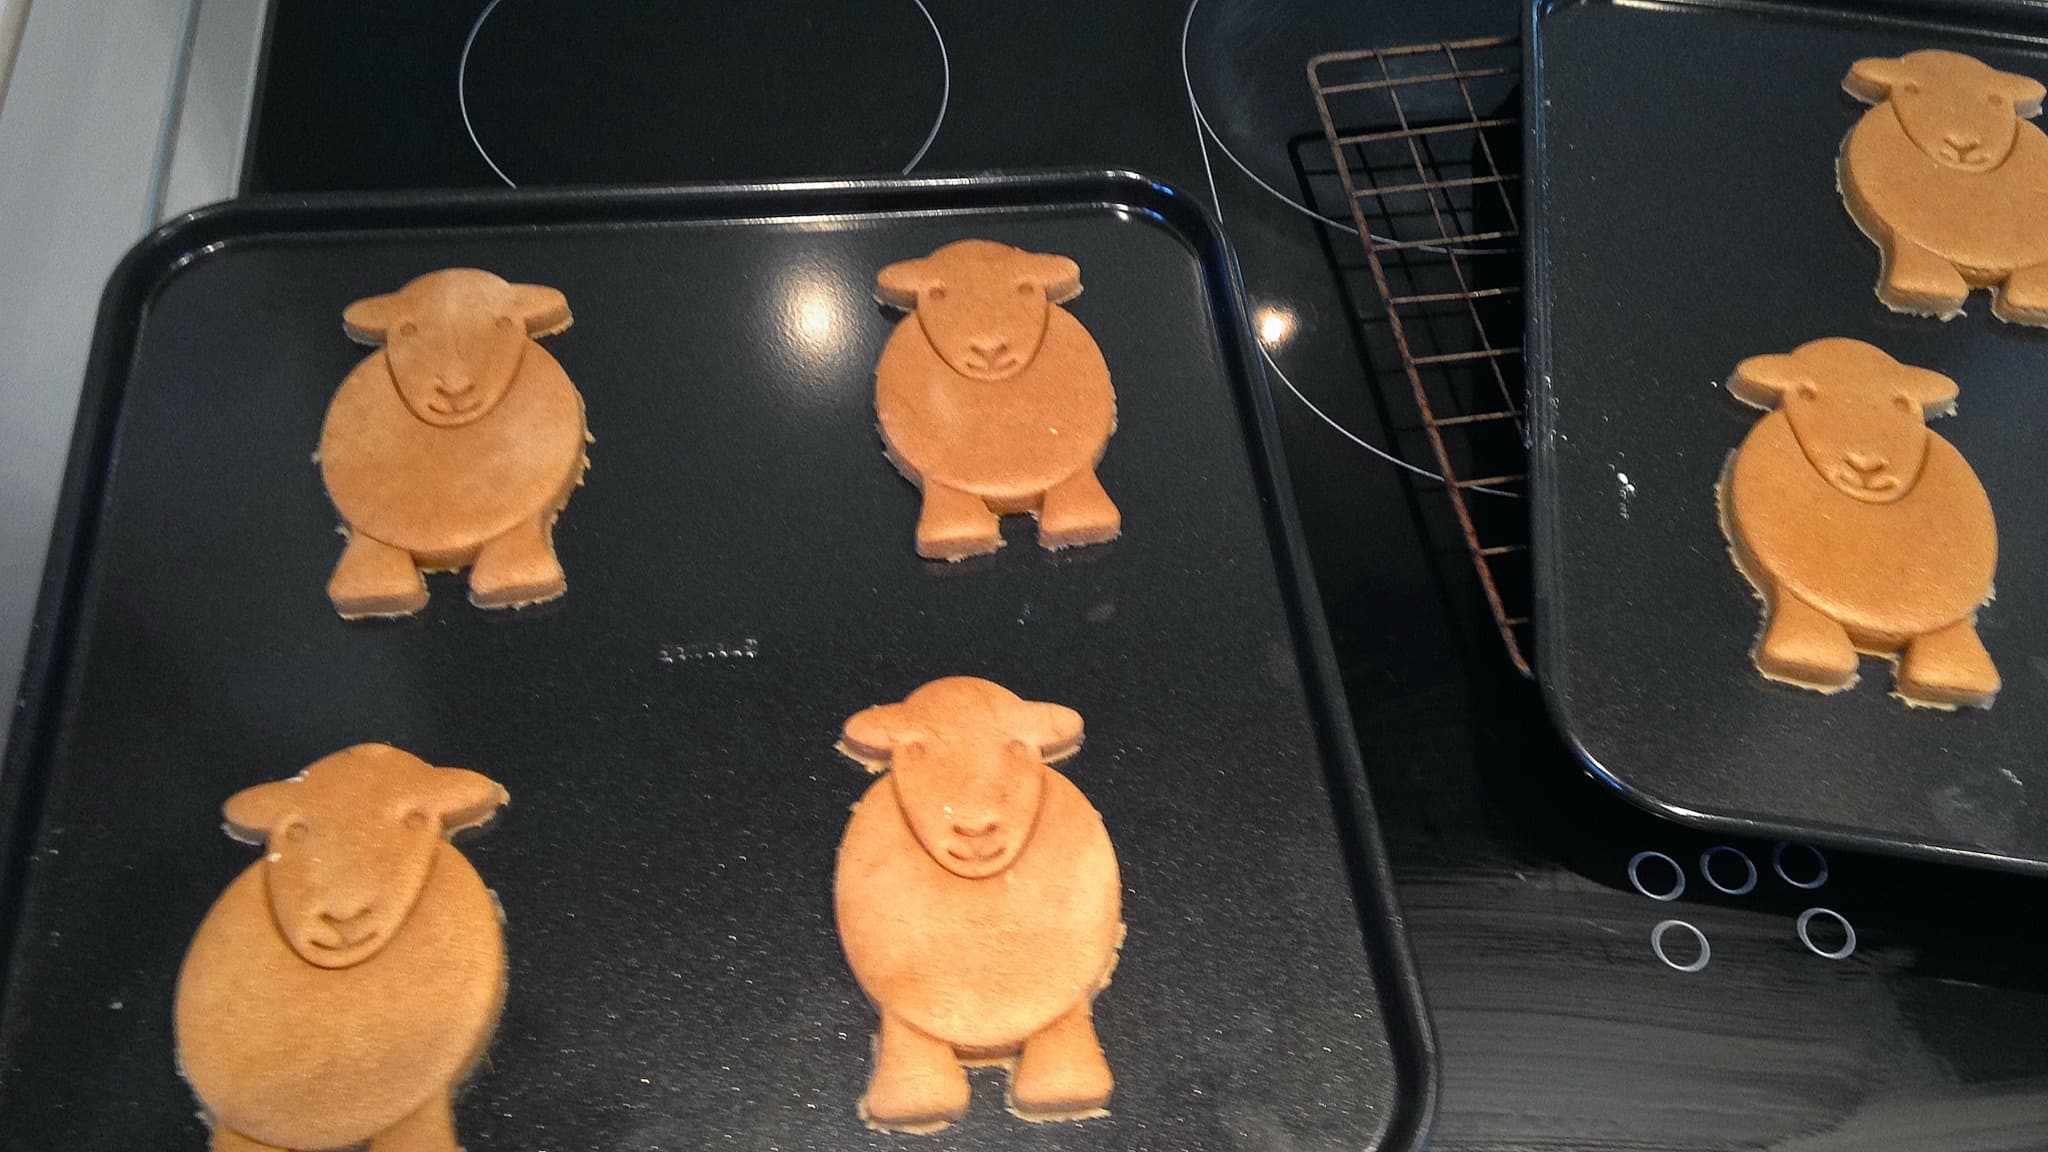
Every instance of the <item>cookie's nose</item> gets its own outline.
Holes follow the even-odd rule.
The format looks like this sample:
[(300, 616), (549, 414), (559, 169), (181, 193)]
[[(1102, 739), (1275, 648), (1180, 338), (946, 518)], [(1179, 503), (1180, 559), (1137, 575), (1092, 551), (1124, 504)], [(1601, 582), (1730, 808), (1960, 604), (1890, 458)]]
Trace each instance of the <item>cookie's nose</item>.
[(352, 899), (331, 902), (318, 913), (322, 920), (337, 927), (343, 926), (361, 918), (370, 911), (368, 902)]
[(1846, 461), (1858, 472), (1867, 474), (1883, 470), (1889, 461), (1882, 455), (1870, 455), (1854, 452), (1850, 452), (1846, 454)]
[(971, 339), (968, 347), (979, 357), (985, 361), (993, 361), (1000, 357), (1008, 348), (1007, 340), (998, 336), (985, 336)]
[(436, 390), (445, 396), (452, 398), (458, 398), (466, 395), (475, 389), (473, 381), (459, 378), (452, 381), (444, 376), (438, 375), (434, 377)]
[(1953, 133), (1944, 135), (1944, 140), (1960, 159), (1966, 159), (1980, 146), (1977, 137)]
[(956, 817), (952, 824), (952, 831), (963, 837), (972, 839), (984, 836), (996, 830), (999, 821), (994, 813), (985, 813), (975, 817)]

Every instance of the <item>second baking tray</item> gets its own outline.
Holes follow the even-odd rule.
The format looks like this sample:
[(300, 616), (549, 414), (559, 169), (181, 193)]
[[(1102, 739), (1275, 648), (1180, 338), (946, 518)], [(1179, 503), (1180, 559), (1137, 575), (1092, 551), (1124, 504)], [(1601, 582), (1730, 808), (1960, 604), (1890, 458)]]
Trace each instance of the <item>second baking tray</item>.
[[(173, 1062), (169, 1007), (180, 957), (213, 897), (254, 855), (220, 833), (220, 802), (343, 746), (372, 739), (493, 775), (513, 796), (506, 816), (466, 850), (505, 908), (511, 969), (506, 1017), (457, 1118), (470, 1152), (544, 1148), (884, 1148), (903, 1141), (864, 1130), (853, 1109), (868, 1075), (873, 1015), (841, 956), (832, 920), (832, 865), (849, 807), (869, 781), (832, 748), (844, 717), (941, 675), (978, 674), (1085, 715), (1087, 746), (1064, 769), (1102, 812), (1121, 859), (1129, 937), (1095, 1018), (1119, 1084), (1107, 1120), (1037, 1128), (1003, 1113), (1001, 1075), (978, 1072), (971, 1115), (921, 1148), (1209, 1149), (1417, 1147), (1434, 1097), (1431, 1047), (1361, 772), (1290, 510), (1225, 248), (1200, 211), (1170, 190), (1133, 176), (1094, 175), (258, 205), (211, 210), (161, 233), (123, 265), (107, 297), (20, 733), (5, 767), (7, 961), (0, 1031), (0, 1148), (201, 1148), (206, 1135)], [(331, 393), (363, 353), (340, 333), (344, 305), (454, 264), (564, 289), (577, 323), (547, 345), (587, 397), (593, 467), (556, 531), (570, 592), (534, 611), (484, 614), (445, 576), (417, 619), (355, 625), (336, 620), (322, 589), (341, 544), (310, 455)], [(1121, 423), (1100, 474), (1125, 514), (1125, 537), (1107, 546), (1046, 554), (1018, 518), (1000, 554), (949, 567), (912, 554), (917, 495), (883, 458), (872, 407), (874, 364), (895, 320), (870, 299), (876, 269), (970, 235), (1076, 257), (1086, 290), (1070, 307), (1099, 343), (1115, 377)]]
[[(1529, 373), (1536, 438), (1532, 450), (1540, 670), (1554, 713), (1593, 769), (1642, 805), (1701, 827), (2048, 871), (2048, 490), (2039, 473), (2048, 413), (2048, 333), (1998, 323), (1980, 292), (1953, 323), (1893, 314), (1874, 299), (1879, 254), (1848, 218), (1834, 182), (1837, 149), (1866, 107), (1840, 91), (1854, 60), (1936, 46), (1971, 53), (2000, 68), (2048, 79), (2041, 18), (2018, 5), (1921, 3), (1849, 8), (1751, 3), (1591, 3), (1537, 3), (1528, 44)], [(1988, 488), (1998, 523), (1997, 597), (1979, 616), (1981, 634), (2004, 678), (1995, 707), (1949, 714), (1909, 708), (1890, 698), (1891, 669), (1867, 658), (1855, 689), (1832, 697), (1765, 681), (1750, 663), (1760, 605), (1731, 562), (1716, 516), (1715, 487), (1727, 457), (1761, 416), (1720, 387), (1739, 359), (1825, 336), (1857, 337), (1960, 382), (1958, 414), (1929, 424), (1961, 450)]]

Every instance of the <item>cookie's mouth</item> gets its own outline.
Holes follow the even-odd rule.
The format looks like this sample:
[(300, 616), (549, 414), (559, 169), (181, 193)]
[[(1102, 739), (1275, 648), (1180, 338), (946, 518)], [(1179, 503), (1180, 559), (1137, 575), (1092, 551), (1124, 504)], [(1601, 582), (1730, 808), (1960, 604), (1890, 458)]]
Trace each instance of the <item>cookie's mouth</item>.
[(450, 417), (460, 417), (469, 415), (481, 407), (483, 402), (481, 398), (470, 392), (459, 397), (447, 397), (429, 398), (426, 403), (428, 409), (440, 415)]
[(963, 847), (957, 844), (947, 846), (945, 850), (950, 857), (965, 863), (975, 864), (984, 863), (998, 858), (1008, 851), (1008, 842), (996, 842), (985, 846), (979, 850), (971, 843)]
[(1015, 858), (1014, 844), (1009, 837), (991, 838), (992, 842), (954, 840), (945, 846), (940, 865), (955, 875), (974, 880), (989, 878), (1004, 872)]
[(1016, 354), (1007, 352), (993, 358), (979, 357), (969, 357), (967, 363), (974, 371), (993, 376), (1006, 375), (1019, 365), (1020, 359)]
[(373, 928), (359, 938), (350, 939), (337, 933), (339, 943), (331, 943), (315, 938), (309, 938), (308, 941), (311, 946), (324, 952), (341, 954), (362, 948), (376, 941), (379, 935), (378, 931)]

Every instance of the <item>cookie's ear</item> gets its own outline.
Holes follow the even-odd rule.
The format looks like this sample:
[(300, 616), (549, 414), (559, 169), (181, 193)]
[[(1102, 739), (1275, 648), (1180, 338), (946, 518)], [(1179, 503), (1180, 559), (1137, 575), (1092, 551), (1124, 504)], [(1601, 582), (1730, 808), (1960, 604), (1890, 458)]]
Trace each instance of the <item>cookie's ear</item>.
[(877, 275), (876, 298), (884, 304), (907, 311), (916, 308), (918, 295), (932, 279), (932, 265), (928, 258), (919, 258), (893, 263), (883, 268)]
[(571, 321), (571, 313), (564, 292), (543, 285), (520, 283), (510, 285), (512, 293), (512, 314), (522, 321), (529, 335), (551, 334), (565, 329)]
[(845, 721), (838, 751), (866, 767), (873, 773), (888, 769), (906, 714), (901, 704), (885, 704), (866, 708)]
[(1032, 701), (1021, 701), (1008, 724), (1017, 737), (1032, 744), (1046, 761), (1054, 762), (1072, 755), (1079, 749), (1083, 735), (1083, 719), (1075, 710), (1056, 704)]
[(1775, 408), (1786, 392), (1808, 381), (1808, 375), (1790, 354), (1767, 354), (1750, 357), (1740, 362), (1726, 384), (1728, 391), (1738, 399), (1760, 408)]
[(344, 328), (351, 340), (373, 346), (384, 344), (389, 330), (401, 322), (404, 308), (400, 293), (391, 293), (358, 300), (348, 306), (343, 312)]
[(1050, 303), (1063, 303), (1078, 296), (1082, 289), (1078, 264), (1070, 258), (1052, 254), (1028, 253), (1023, 257), (1026, 277), (1037, 283), (1045, 292)]
[(1904, 82), (1907, 77), (1908, 65), (1899, 58), (1871, 57), (1856, 61), (1843, 82), (1844, 91), (1867, 103), (1877, 103), (1887, 98), (1894, 86)]
[(2040, 114), (2044, 98), (2048, 96), (2048, 89), (2040, 82), (2029, 77), (2012, 73), (2000, 72), (1995, 74), (1998, 90), (2012, 100), (2017, 114), (2023, 118), (2031, 118)]
[(266, 782), (235, 793), (223, 806), (223, 815), (231, 837), (248, 843), (261, 844), (278, 827), (295, 812), (300, 794), (298, 780)]
[(1908, 395), (1920, 405), (1924, 415), (1946, 414), (1952, 411), (1959, 392), (1958, 386), (1953, 379), (1932, 370), (1901, 364), (1898, 369), (1900, 382)]
[(421, 805), (438, 817), (444, 831), (454, 832), (484, 824), (501, 807), (509, 801), (509, 795), (503, 787), (484, 775), (467, 769), (441, 767), (433, 769), (432, 784)]

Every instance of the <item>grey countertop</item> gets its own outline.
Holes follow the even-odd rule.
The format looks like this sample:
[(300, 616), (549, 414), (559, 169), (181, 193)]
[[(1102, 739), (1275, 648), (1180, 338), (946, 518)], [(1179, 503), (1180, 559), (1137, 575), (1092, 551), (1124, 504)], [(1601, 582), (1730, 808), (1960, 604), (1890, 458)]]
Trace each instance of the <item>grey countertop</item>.
[(0, 698), (10, 702), (0, 720), (0, 743), (11, 725), (17, 681), (37, 595), (101, 286), (124, 251), (159, 221), (203, 203), (229, 197), (236, 188), (268, 5), (262, 0), (32, 0), (10, 0), (7, 21), (27, 13), (0, 109)]

